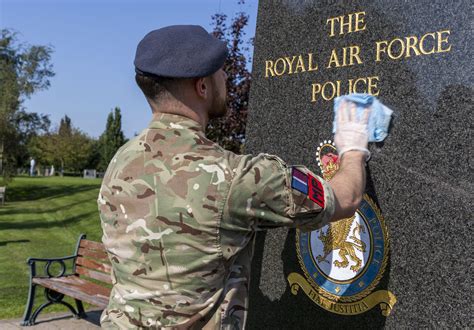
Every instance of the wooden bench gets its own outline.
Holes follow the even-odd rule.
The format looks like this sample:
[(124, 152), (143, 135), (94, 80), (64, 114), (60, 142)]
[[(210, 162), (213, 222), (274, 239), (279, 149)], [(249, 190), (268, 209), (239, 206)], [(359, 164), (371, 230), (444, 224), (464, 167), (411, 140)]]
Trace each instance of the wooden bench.
[[(85, 239), (87, 235), (81, 234), (77, 243), (74, 255), (58, 258), (30, 258), (26, 261), (30, 267), (30, 285), (27, 304), (21, 325), (25, 326), (34, 325), (37, 315), (45, 308), (53, 304), (61, 304), (67, 307), (76, 318), (86, 318), (83, 303), (84, 302), (103, 308), (107, 306), (111, 289), (111, 266), (103, 244)], [(46, 302), (41, 305), (33, 312), (35, 293), (38, 286), (44, 287)], [(77, 310), (70, 304), (62, 300), (65, 296), (72, 297), (75, 301)]]

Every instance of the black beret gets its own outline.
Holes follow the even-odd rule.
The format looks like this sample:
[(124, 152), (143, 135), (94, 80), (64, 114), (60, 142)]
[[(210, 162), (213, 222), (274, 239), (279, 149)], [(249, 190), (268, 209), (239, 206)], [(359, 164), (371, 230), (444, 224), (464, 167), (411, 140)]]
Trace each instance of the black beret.
[(145, 36), (140, 42), (137, 47), (134, 63), (136, 72), (140, 74), (177, 78), (191, 78), (204, 77), (213, 74), (222, 67), (227, 56), (227, 48), (225, 43), (209, 34), (205, 29), (200, 26), (192, 25), (177, 25), (166, 27), (152, 31)]

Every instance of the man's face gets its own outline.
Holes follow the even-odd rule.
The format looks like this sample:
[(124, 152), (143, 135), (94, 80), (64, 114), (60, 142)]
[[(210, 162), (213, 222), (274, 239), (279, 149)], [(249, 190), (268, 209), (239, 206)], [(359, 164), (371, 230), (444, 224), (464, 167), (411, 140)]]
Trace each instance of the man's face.
[(208, 112), (210, 119), (222, 117), (226, 115), (227, 111), (227, 89), (226, 87), (227, 75), (222, 68), (215, 73), (211, 76), (211, 81), (212, 85), (213, 95), (210, 108)]

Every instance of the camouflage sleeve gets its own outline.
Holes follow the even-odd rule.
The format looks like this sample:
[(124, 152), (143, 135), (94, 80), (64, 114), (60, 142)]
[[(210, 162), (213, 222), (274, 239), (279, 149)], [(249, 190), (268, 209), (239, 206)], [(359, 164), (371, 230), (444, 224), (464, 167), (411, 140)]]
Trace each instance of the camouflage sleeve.
[(296, 166), (288, 167), (281, 159), (276, 156), (260, 153), (257, 157), (243, 156), (238, 165), (234, 170), (234, 176), (224, 210), (224, 216), (228, 216), (235, 229), (246, 230), (251, 229), (255, 230), (281, 226), (298, 227), (303, 230), (315, 230), (328, 223), (334, 213), (335, 208), (333, 191), (328, 183), (303, 166)]

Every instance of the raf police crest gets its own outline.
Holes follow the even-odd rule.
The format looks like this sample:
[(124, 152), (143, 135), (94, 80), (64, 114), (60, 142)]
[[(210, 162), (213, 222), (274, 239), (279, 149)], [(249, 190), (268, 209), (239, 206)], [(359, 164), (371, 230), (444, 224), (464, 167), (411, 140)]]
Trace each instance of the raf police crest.
[[(324, 309), (337, 314), (348, 315), (360, 314), (379, 304), (384, 316), (388, 316), (396, 301), (396, 297), (390, 292), (386, 290), (380, 290), (374, 291), (383, 275), (388, 261), (389, 242), (387, 229), (380, 211), (368, 195), (364, 195), (363, 200), (358, 210), (352, 217), (329, 224), (317, 230), (309, 232), (296, 231), (296, 246), (299, 262), (304, 275), (297, 273), (291, 273), (288, 278), (292, 294), (297, 295), (300, 287), (313, 302)], [(339, 167), (339, 161), (336, 149), (330, 141), (325, 141), (318, 146), (317, 157), (324, 180), (329, 180), (335, 175)]]

